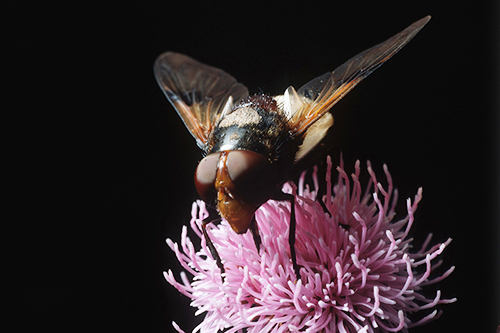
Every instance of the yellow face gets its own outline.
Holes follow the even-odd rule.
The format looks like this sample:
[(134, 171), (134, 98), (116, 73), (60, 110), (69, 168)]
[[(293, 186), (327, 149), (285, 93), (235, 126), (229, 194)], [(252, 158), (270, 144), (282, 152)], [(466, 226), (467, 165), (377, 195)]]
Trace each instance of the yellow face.
[(226, 163), (228, 154), (229, 154), (228, 150), (221, 153), (216, 176), (215, 185), (217, 196), (217, 207), (221, 216), (228, 221), (234, 231), (239, 234), (244, 233), (247, 231), (257, 208), (249, 204), (238, 198), (237, 191), (231, 178)]

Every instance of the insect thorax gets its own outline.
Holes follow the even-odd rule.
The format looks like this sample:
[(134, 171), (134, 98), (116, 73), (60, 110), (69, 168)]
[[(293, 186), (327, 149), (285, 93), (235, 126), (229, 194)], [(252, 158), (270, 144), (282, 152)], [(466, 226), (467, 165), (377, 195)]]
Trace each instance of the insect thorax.
[[(234, 106), (232, 111), (221, 119), (209, 138), (208, 143), (208, 149), (207, 153), (211, 153), (228, 150), (250, 150), (266, 156), (270, 162), (273, 162), (284, 153), (292, 156), (297, 149), (289, 133), (288, 123), (285, 114), (278, 109), (276, 101), (271, 97), (267, 95), (254, 95), (241, 100)], [(293, 150), (288, 152), (285, 150)]]

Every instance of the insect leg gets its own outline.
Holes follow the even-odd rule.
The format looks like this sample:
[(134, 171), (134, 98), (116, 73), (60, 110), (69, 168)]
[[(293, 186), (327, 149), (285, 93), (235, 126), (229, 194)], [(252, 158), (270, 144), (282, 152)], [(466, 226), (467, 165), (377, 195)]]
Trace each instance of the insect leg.
[(249, 226), (249, 229), (253, 237), (253, 239), (258, 253), (260, 251), (261, 239), (258, 228), (255, 218), (253, 215), (252, 220)]
[(212, 256), (216, 261), (217, 265), (219, 268), (221, 272), (221, 278), (223, 283), (224, 281), (223, 273), (225, 273), (225, 270), (220, 257), (207, 232), (206, 229), (207, 224), (212, 223), (216, 223), (220, 221), (222, 219), (217, 215), (214, 220), (214, 216), (213, 212), (218, 213), (214, 210), (208, 209), (209, 213), (209, 216), (202, 221), (202, 231), (206, 242)]
[(280, 192), (276, 192), (272, 199), (282, 201), (290, 201), (291, 205), (290, 227), (289, 230), (289, 244), (291, 257), (294, 271), (297, 279), (301, 279), (299, 268), (297, 263), (295, 246), (296, 230), (295, 204), (295, 197), (291, 194)]
[[(319, 185), (318, 184), (318, 189), (316, 197), (317, 202), (318, 201), (324, 212), (325, 213), (331, 218), (332, 216), (331, 212), (329, 210), (323, 200), (323, 199), (325, 192), (325, 186), (321, 181)], [(349, 230), (350, 226), (346, 224), (339, 223), (340, 226), (346, 230)]]
[(326, 205), (323, 200), (324, 192), (324, 188), (320, 185), (318, 189), (318, 194), (317, 192), (316, 200), (318, 201), (324, 212), (324, 213), (328, 214), (329, 217), (332, 217), (332, 215)]

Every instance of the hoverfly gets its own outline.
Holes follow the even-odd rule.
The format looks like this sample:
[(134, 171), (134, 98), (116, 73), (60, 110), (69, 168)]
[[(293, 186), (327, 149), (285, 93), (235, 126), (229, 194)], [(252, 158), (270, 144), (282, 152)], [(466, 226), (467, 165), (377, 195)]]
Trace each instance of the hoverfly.
[[(281, 191), (282, 185), (298, 173), (299, 162), (309, 155), (324, 137), (333, 123), (333, 117), (328, 111), (355, 86), (390, 58), (409, 42), (430, 19), (428, 15), (386, 41), (364, 51), (350, 59), (332, 72), (328, 72), (312, 80), (296, 91), (291, 85), (281, 96), (271, 96), (262, 94), (250, 95), (246, 87), (222, 70), (202, 64), (185, 55), (172, 52), (163, 53), (157, 59), (154, 66), (156, 80), (166, 96), (177, 112), (203, 152), (203, 157), (197, 167), (194, 178), (197, 191), (212, 212), (202, 223), (202, 230), (208, 247), (220, 270), (223, 280), (224, 266), (206, 231), (206, 224), (224, 218), (236, 233), (241, 234), (250, 229), (259, 252), (261, 241), (254, 215), (255, 211), (269, 199), (291, 201), (289, 240), (291, 258), (296, 277), (300, 279), (295, 250), (295, 227), (294, 196)], [(327, 210), (319, 195), (320, 204)]]

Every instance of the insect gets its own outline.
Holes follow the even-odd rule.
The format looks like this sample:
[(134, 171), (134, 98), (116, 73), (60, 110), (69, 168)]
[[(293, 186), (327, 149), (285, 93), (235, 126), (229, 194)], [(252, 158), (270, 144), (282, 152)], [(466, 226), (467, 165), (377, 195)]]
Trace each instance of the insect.
[[(282, 185), (299, 172), (300, 162), (308, 158), (333, 124), (333, 118), (329, 110), (354, 87), (406, 45), (430, 19), (428, 15), (389, 39), (356, 55), (336, 69), (312, 80), (296, 91), (291, 85), (281, 96), (271, 96), (262, 94), (250, 95), (247, 88), (222, 70), (200, 63), (187, 56), (172, 52), (163, 53), (157, 59), (154, 66), (156, 80), (166, 96), (177, 112), (203, 152), (203, 157), (196, 169), (194, 180), (198, 193), (207, 204), (211, 213), (202, 223), (202, 230), (208, 247), (220, 270), (223, 281), (224, 265), (206, 230), (207, 224), (224, 218), (236, 233), (241, 234), (250, 231), (259, 252), (261, 240), (254, 214), (259, 207), (270, 199), (285, 201), (290, 201), (291, 207), (289, 236), (290, 256), (297, 279), (301, 279), (295, 251), (295, 196), (281, 192)], [(327, 210), (319, 195), (320, 204)]]

